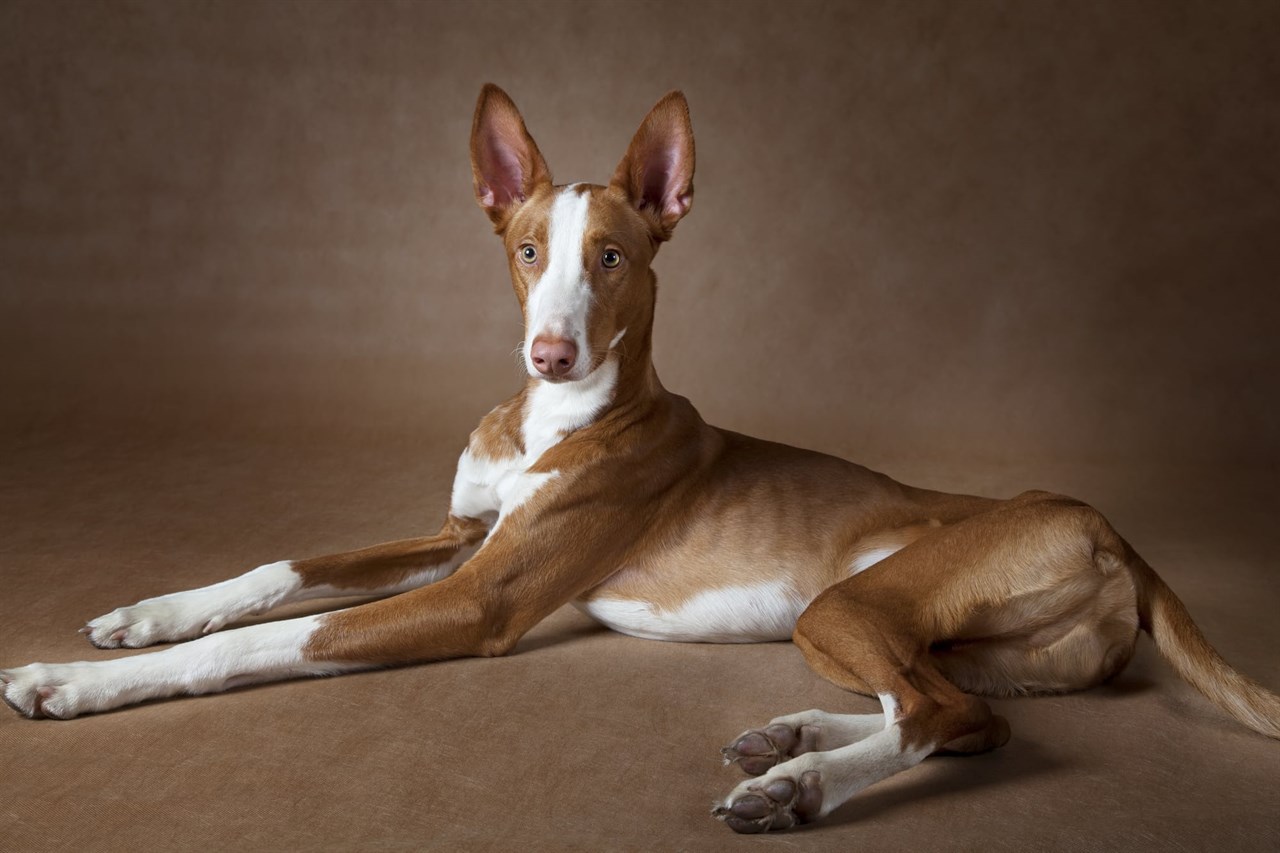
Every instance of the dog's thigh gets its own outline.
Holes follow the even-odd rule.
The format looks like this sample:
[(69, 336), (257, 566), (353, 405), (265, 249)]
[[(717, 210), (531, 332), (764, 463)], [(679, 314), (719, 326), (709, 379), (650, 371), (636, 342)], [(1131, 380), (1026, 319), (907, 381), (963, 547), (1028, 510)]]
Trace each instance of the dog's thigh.
[[(916, 541), (867, 570), (836, 585), (823, 595), (850, 603), (851, 612), (864, 603), (910, 630), (916, 641), (924, 645), (942, 672), (963, 691), (987, 695), (1006, 695), (1073, 690), (1093, 686), (1119, 672), (1130, 659), (1138, 633), (1137, 599), (1132, 577), (1119, 558), (1129, 549), (1100, 513), (1079, 501), (1045, 493), (1028, 493), (982, 513), (947, 526)], [(838, 613), (827, 602), (823, 617), (838, 629)]]

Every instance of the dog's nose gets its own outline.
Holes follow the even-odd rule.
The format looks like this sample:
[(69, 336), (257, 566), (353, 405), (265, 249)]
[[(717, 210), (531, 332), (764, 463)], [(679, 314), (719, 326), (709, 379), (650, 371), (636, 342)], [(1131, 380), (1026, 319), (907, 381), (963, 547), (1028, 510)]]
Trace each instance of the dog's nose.
[(534, 339), (531, 349), (531, 356), (535, 367), (542, 375), (560, 377), (571, 371), (575, 364), (578, 352), (576, 345), (572, 340), (556, 337), (540, 337)]

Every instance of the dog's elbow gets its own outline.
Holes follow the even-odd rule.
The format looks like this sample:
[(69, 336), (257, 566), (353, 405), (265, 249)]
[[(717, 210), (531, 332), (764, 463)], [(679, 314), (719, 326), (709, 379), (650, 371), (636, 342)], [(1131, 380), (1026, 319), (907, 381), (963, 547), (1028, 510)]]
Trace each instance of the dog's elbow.
[(474, 640), (474, 654), (479, 657), (498, 657), (507, 655), (513, 651), (524, 631), (515, 626), (523, 620), (518, 619), (511, 609), (499, 602), (493, 601), (483, 607), (481, 618), (475, 627)]
[(519, 636), (508, 631), (493, 631), (482, 636), (477, 646), (477, 657), (499, 657), (508, 655), (513, 651), (519, 640)]

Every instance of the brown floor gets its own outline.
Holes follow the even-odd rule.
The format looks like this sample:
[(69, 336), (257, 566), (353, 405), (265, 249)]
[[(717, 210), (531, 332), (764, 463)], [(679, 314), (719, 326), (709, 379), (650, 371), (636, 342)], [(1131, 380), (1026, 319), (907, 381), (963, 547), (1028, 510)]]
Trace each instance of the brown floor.
[[(844, 455), (919, 485), (997, 495), (1041, 487), (1091, 500), (1171, 583), (1229, 661), (1280, 690), (1279, 397), (1280, 165), (1280, 5), (1239, 0), (1030, 3), (1008, 0), (641, 2), (224, 2), (0, 0), (0, 664), (106, 658), (74, 632), (87, 619), (142, 597), (211, 582), (259, 564), (414, 535), (438, 523), (466, 431), (513, 386), (512, 350), (521, 333), (499, 245), (472, 199), (465, 147), (475, 95), (488, 79), (510, 90), (560, 181), (606, 179), (645, 111), (670, 87), (689, 95), (698, 150), (696, 206), (661, 255), (655, 358), (662, 378), (720, 426)], [(0, 850), (838, 850), (1271, 851), (1280, 849), (1280, 747), (1233, 724), (1177, 680), (1146, 644), (1114, 685), (1087, 694), (996, 703), (1012, 722), (1013, 742), (988, 757), (938, 759), (866, 792), (821, 826), (775, 837), (735, 838), (706, 812), (736, 781), (717, 748), (745, 728), (801, 708), (876, 710), (813, 676), (790, 644), (731, 647), (665, 644), (614, 636), (567, 609), (534, 630), (514, 656), (251, 688), (217, 697), (168, 701), (65, 723), (26, 721), (0, 708)]]

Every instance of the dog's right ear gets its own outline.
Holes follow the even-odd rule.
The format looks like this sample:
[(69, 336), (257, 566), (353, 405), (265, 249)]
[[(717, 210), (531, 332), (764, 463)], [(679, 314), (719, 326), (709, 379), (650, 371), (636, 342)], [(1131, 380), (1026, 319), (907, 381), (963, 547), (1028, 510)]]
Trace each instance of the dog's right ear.
[(513, 101), (502, 89), (492, 84), (485, 84), (477, 101), (470, 142), (474, 187), (478, 202), (493, 222), (497, 231), (503, 231), (513, 209), (532, 194), (534, 188), (543, 183), (550, 184), (551, 174)]

